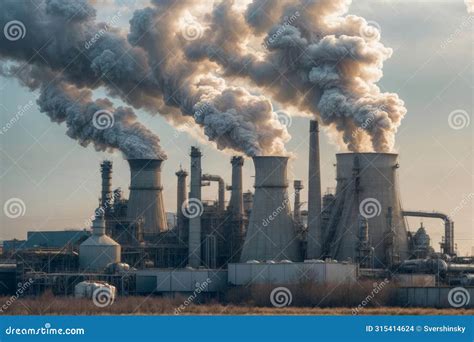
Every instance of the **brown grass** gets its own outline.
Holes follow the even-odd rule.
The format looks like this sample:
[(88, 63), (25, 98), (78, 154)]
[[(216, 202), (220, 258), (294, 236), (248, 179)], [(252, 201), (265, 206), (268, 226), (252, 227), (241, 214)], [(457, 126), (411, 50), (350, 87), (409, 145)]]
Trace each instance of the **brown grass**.
[[(181, 297), (172, 299), (160, 297), (149, 297), (141, 296), (119, 297), (112, 305), (102, 308), (95, 306), (90, 299), (76, 299), (69, 297), (56, 297), (51, 294), (45, 294), (39, 297), (21, 298), (16, 300), (4, 311), (0, 315), (174, 315), (177, 308), (184, 303), (185, 298)], [(352, 315), (352, 307), (294, 307), (276, 308), (251, 305), (222, 304), (210, 302), (206, 304), (191, 304), (183, 309), (180, 314), (185, 315)], [(375, 307), (366, 307), (359, 311), (359, 315), (474, 315), (474, 309), (445, 309), (423, 308)], [(6, 303), (9, 297), (0, 297), (0, 303)]]

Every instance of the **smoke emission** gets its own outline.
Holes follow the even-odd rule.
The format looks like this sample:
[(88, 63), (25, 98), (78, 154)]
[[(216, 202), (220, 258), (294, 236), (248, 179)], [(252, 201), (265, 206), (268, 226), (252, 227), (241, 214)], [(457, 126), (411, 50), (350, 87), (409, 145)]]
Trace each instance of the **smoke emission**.
[[(2, 36), (0, 43), (0, 59), (11, 62), (24, 63), (61, 75), (61, 82), (55, 86), (55, 94), (64, 99), (71, 99), (75, 93), (90, 92), (100, 87), (106, 88), (109, 96), (119, 98), (135, 109), (143, 109), (153, 115), (162, 114), (172, 125), (181, 126), (191, 117), (218, 149), (229, 149), (253, 156), (265, 154), (286, 154), (284, 144), (290, 138), (286, 128), (273, 110), (272, 101), (314, 116), (341, 140), (341, 147), (354, 151), (390, 151), (393, 147), (396, 130), (406, 112), (402, 102), (396, 94), (381, 92), (376, 83), (382, 76), (382, 64), (393, 52), (381, 44), (379, 31), (362, 18), (347, 14), (350, 0), (283, 0), (279, 1), (255, 0), (243, 9), (231, 0), (216, 1), (206, 9), (199, 1), (153, 0), (148, 7), (134, 11), (126, 37), (119, 30), (97, 21), (95, 9), (85, 0), (46, 0), (34, 3), (40, 6), (33, 12), (28, 2), (5, 0), (0, 3), (0, 24), (16, 20), (24, 24), (27, 34), (21, 39), (11, 41)], [(126, 148), (117, 139), (132, 131), (138, 136), (140, 125), (129, 120), (136, 119), (129, 109), (118, 109), (114, 112), (127, 123), (121, 126), (123, 132), (115, 131), (114, 146), (104, 140), (105, 132), (83, 136), (82, 120), (65, 120), (68, 126), (68, 135), (82, 142), (92, 142), (99, 150), (107, 147)], [(47, 91), (45, 83), (29, 73), (34, 68), (20, 68), (13, 76), (22, 78), (23, 83), (39, 82), (43, 93)], [(88, 109), (98, 105), (87, 102), (80, 105), (84, 116), (90, 116)], [(142, 146), (126, 151), (148, 153)], [(147, 130), (142, 141), (150, 141), (151, 133)], [(158, 148), (157, 137), (149, 149)]]

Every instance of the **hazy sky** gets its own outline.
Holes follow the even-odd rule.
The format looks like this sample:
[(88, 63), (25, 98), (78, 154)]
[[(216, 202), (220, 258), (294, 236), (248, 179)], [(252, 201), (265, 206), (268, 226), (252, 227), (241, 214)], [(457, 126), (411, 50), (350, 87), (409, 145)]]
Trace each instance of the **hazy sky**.
[[(464, 0), (436, 1), (384, 1), (356, 0), (349, 12), (361, 16), (381, 27), (382, 42), (394, 50), (393, 56), (384, 64), (384, 78), (377, 84), (385, 91), (396, 92), (405, 102), (408, 112), (397, 134), (396, 148), (400, 155), (399, 175), (403, 208), (410, 210), (439, 210), (452, 216), (455, 222), (455, 241), (461, 255), (473, 253), (473, 195), (473, 16), (469, 17)], [(65, 135), (65, 126), (50, 123), (46, 115), (39, 113), (35, 102), (37, 95), (19, 86), (16, 81), (0, 78), (0, 125), (4, 127), (16, 116), (20, 119), (0, 135), (0, 185), (2, 205), (11, 198), (19, 198), (25, 203), (26, 211), (24, 216), (10, 218), (0, 212), (0, 240), (25, 237), (28, 230), (57, 230), (67, 228), (82, 228), (97, 205), (100, 188), (99, 162), (107, 157), (114, 161), (113, 186), (122, 188), (128, 196), (129, 171), (127, 165), (119, 153), (98, 153), (91, 147), (83, 148)], [(168, 155), (163, 171), (164, 198), (167, 211), (176, 211), (176, 178), (174, 174), (181, 164), (189, 170), (189, 150), (191, 145), (198, 144), (203, 152), (203, 172), (208, 173), (220, 173), (230, 184), (230, 155), (218, 151), (211, 145), (199, 143), (186, 133), (177, 131), (162, 118), (137, 111), (141, 121), (161, 137), (162, 146)], [(287, 147), (296, 157), (290, 163), (290, 180), (301, 179), (306, 185), (307, 173), (308, 118), (294, 118), (288, 128), (292, 138)], [(145, 1), (118, 0), (119, 7), (112, 1), (96, 0), (100, 18), (104, 20), (120, 11), (119, 26), (126, 31), (132, 11), (123, 6), (129, 3), (138, 8), (147, 6)], [(325, 133), (321, 132), (322, 189), (335, 187), (335, 155), (337, 148), (329, 142)], [(438, 251), (443, 229), (441, 220), (423, 219), (432, 240), (432, 246)], [(252, 160), (245, 159), (244, 182), (245, 190), (253, 188), (253, 171)], [(203, 199), (215, 199), (217, 194), (216, 184), (203, 191)], [(449, 121), (449, 115), (466, 119), (457, 130)], [(420, 219), (409, 219), (410, 229), (414, 230), (419, 227)], [(27, 106), (18, 116), (19, 107)], [(106, 96), (99, 91), (97, 97)]]

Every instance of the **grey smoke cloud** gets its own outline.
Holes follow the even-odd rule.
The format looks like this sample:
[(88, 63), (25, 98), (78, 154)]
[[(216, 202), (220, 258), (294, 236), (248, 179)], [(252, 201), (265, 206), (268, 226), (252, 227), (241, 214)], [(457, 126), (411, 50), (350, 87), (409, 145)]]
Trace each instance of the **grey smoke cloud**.
[[(215, 7), (208, 20), (211, 28), (204, 33), (202, 39), (190, 43), (186, 48), (186, 56), (197, 63), (209, 60), (223, 67), (226, 76), (243, 77), (270, 92), (273, 99), (285, 105), (295, 106), (302, 111), (311, 113), (340, 138), (342, 146), (352, 151), (392, 151), (394, 144), (394, 136), (406, 111), (403, 101), (396, 94), (383, 92), (376, 84), (382, 76), (383, 62), (391, 56), (392, 50), (380, 43), (380, 33), (362, 18), (347, 14), (351, 0), (290, 1), (271, 7), (274, 2), (255, 0), (249, 5), (245, 13), (236, 12), (232, 1), (224, 0)], [(250, 48), (244, 46), (244, 42), (256, 36), (262, 37), (266, 49), (260, 57)], [(235, 34), (231, 35), (221, 34), (231, 26)], [(275, 20), (268, 20), (269, 12)], [(265, 28), (267, 34), (262, 36)]]

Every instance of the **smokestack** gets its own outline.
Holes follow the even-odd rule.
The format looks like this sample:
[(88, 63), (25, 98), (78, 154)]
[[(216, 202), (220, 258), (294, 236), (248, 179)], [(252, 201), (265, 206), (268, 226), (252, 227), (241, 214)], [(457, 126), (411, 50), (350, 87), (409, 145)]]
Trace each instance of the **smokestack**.
[(202, 175), (202, 181), (207, 181), (218, 182), (218, 208), (219, 212), (223, 212), (225, 209), (225, 184), (223, 178), (217, 175), (206, 174)]
[[(189, 230), (188, 253), (188, 265), (197, 269), (201, 264), (201, 218), (202, 210), (198, 212), (191, 211), (198, 214), (197, 215), (193, 214), (189, 216)], [(200, 204), (200, 208), (202, 208), (201, 195), (201, 187), (202, 177), (201, 160), (202, 154), (198, 147), (192, 146), (190, 155), (191, 157), (191, 179), (190, 194), (188, 204), (188, 209), (191, 205), (195, 206)]]
[(128, 159), (131, 172), (130, 194), (128, 203), (127, 218), (129, 221), (136, 222), (141, 216), (144, 220), (143, 229), (144, 234), (156, 234), (167, 230), (167, 222), (163, 203), (161, 177), (161, 169), (162, 159)]
[(291, 214), (289, 199), (287, 190), (288, 186), (287, 179), (287, 167), (288, 157), (264, 156), (253, 157), (255, 168), (255, 187), (254, 202), (251, 215), (241, 256), (241, 262), (246, 262), (250, 260), (257, 260), (261, 261), (272, 260), (289, 260), (296, 261), (300, 260), (300, 251), (296, 233)]
[(295, 221), (298, 225), (302, 223), (301, 218), (301, 208), (300, 193), (303, 188), (304, 188), (302, 184), (301, 180), (294, 180), (294, 188), (295, 192), (294, 203), (294, 210), (293, 217)]
[(309, 259), (316, 259), (320, 258), (322, 251), (321, 211), (321, 188), (320, 165), (319, 136), (319, 125), (317, 120), (310, 120), (310, 127), (309, 162), (308, 191), (308, 233), (307, 238), (308, 244), (306, 257)]
[(184, 231), (185, 227), (185, 217), (182, 209), (184, 204), (187, 200), (186, 181), (188, 174), (186, 171), (181, 168), (176, 172), (177, 180), (177, 219), (178, 233), (181, 239), (186, 235)]
[(243, 195), (242, 168), (244, 164), (244, 159), (240, 156), (235, 156), (231, 158), (232, 170), (232, 175), (231, 196), (229, 205), (234, 219), (241, 219), (243, 216)]
[(111, 203), (110, 203), (112, 196), (112, 186), (111, 182), (112, 176), (112, 162), (108, 160), (104, 160), (100, 165), (101, 169), (102, 185), (101, 198), (100, 205), (106, 213), (110, 211)]

